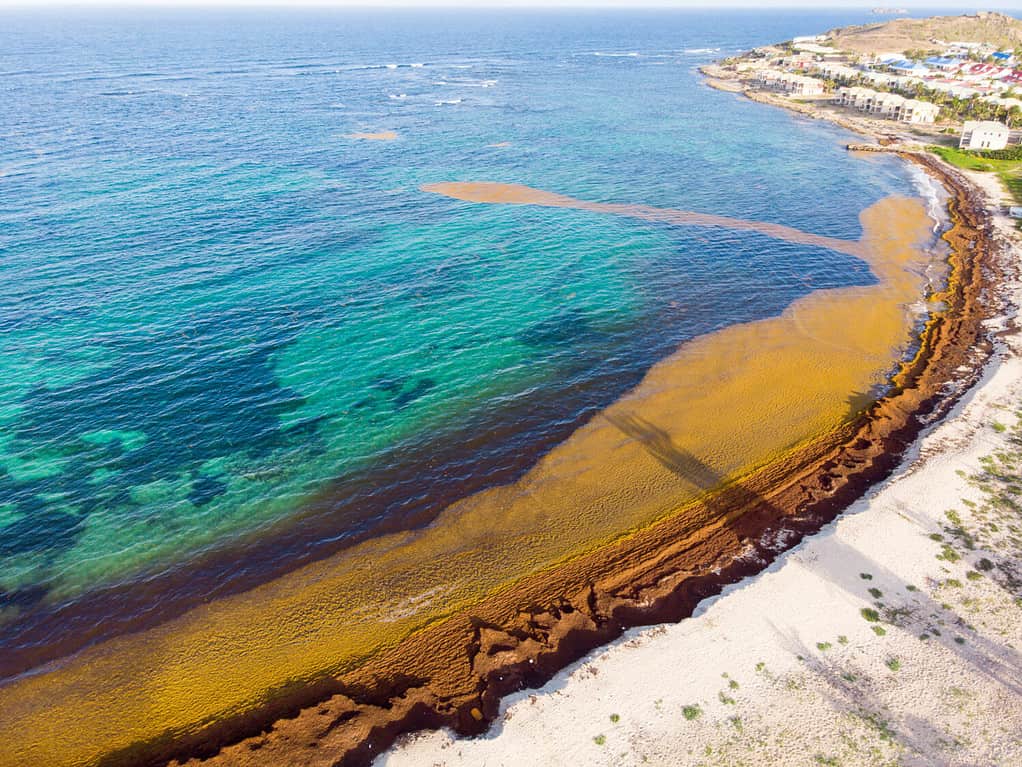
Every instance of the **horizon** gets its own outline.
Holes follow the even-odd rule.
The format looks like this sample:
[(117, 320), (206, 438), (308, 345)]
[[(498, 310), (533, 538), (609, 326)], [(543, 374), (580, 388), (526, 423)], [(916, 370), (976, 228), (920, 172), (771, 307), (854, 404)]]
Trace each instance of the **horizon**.
[[(980, 2), (949, 2), (945, 0), (910, 0), (885, 4), (869, 0), (839, 0), (822, 6), (812, 0), (780, 0), (755, 3), (748, 0), (642, 0), (638, 3), (630, 3), (625, 0), (478, 0), (378, 0), (374, 3), (363, 0), (0, 0), (0, 9), (38, 10), (47, 9), (68, 10), (91, 9), (173, 9), (178, 8), (299, 10), (303, 9), (398, 10), (517, 10), (718, 10), (724, 8), (731, 10), (841, 10), (868, 9), (877, 7), (907, 9), (909, 13), (930, 12), (969, 14), (980, 11), (1011, 12), (1022, 9), (1022, 4), (993, 6)], [(896, 18), (901, 14), (886, 14), (890, 18)]]

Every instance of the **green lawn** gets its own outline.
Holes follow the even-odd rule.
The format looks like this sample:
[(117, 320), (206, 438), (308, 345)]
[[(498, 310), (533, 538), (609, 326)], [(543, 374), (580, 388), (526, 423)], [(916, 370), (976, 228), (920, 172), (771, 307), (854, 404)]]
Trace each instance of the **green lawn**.
[(927, 149), (951, 164), (966, 170), (996, 173), (1005, 185), (1016, 203), (1022, 204), (1022, 161), (990, 159), (977, 156), (970, 152), (949, 147), (931, 146)]

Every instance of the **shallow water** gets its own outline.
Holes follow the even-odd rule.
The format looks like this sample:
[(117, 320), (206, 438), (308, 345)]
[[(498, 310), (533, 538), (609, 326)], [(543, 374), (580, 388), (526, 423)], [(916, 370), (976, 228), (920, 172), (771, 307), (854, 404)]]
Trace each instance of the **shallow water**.
[[(905, 302), (924, 282), (891, 216), (915, 232), (922, 208), (889, 202), (875, 209), (873, 251), (860, 251), (860, 212), (889, 195), (913, 194), (920, 180), (893, 158), (849, 156), (846, 133), (701, 86), (696, 65), (758, 44), (864, 19), (864, 13), (480, 13), (147, 11), (143, 14), (3, 11), (0, 27), (0, 605), (0, 677), (9, 677), (128, 631), (163, 627), (100, 644), (84, 655), (0, 690), (4, 718), (28, 754), (60, 764), (248, 706), (280, 683), (336, 669), (513, 577), (653, 520), (714, 484), (698, 473), (686, 480), (649, 438), (663, 432), (721, 482), (827, 427), (869, 398), (908, 343)], [(526, 185), (584, 202), (573, 206), (483, 205), (432, 194), (429, 184), (481, 181)], [(654, 429), (631, 411), (593, 420), (645, 378), (643, 401)], [(46, 723), (58, 698), (81, 725), (55, 740)], [(859, 286), (862, 292), (818, 293), (793, 316), (758, 325), (815, 291)], [(792, 388), (791, 369), (808, 360), (821, 373)], [(672, 363), (653, 367), (687, 341), (699, 339)], [(830, 336), (851, 326), (870, 338)]]
[(420, 527), (459, 497), (521, 476), (537, 458), (638, 382), (651, 365), (691, 337), (774, 314), (814, 289), (873, 283), (868, 267), (850, 253), (769, 238), (760, 233), (533, 207), (475, 206), (423, 193), (421, 184), (480, 179), (530, 185), (594, 202), (655, 206), (781, 224), (827, 238), (858, 240), (858, 212), (886, 195), (913, 190), (908, 172), (890, 158), (852, 158), (843, 150), (846, 134), (703, 87), (693, 67), (752, 45), (860, 19), (864, 14), (516, 13), (147, 12), (140, 14), (6, 11), (0, 29), (0, 330), (0, 631), (9, 675), (59, 653), (75, 626), (81, 644), (171, 616), (204, 598), (235, 591), (384, 531)]

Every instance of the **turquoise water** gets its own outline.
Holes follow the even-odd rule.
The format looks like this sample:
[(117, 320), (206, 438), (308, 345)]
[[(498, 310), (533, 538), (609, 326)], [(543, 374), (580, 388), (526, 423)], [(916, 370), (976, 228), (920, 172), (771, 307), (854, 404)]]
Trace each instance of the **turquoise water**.
[[(914, 192), (908, 172), (892, 159), (854, 159), (844, 151), (847, 134), (701, 86), (695, 66), (750, 46), (864, 19), (864, 13), (587, 13), (235, 12), (4, 12), (0, 32), (0, 642), (9, 650), (44, 647), (80, 624), (100, 635), (170, 615), (193, 601), (240, 588), (382, 530), (425, 524), (446, 502), (522, 473), (536, 457), (637, 382), (648, 367), (686, 339), (735, 323), (772, 315), (812, 289), (871, 282), (866, 265), (846, 255), (775, 241), (757, 234), (660, 225), (569, 210), (474, 205), (422, 193), (420, 184), (452, 180), (520, 182), (589, 200), (651, 204), (782, 223), (833, 237), (857, 238), (859, 211), (887, 194)], [(356, 141), (347, 133), (396, 131), (394, 141)]]

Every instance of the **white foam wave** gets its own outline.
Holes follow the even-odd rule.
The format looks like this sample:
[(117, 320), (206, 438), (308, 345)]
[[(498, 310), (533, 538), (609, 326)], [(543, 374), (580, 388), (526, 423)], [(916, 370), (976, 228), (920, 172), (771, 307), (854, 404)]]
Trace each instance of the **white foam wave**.
[(698, 48), (684, 49), (683, 53), (690, 55), (718, 53), (722, 49), (718, 48)]
[(456, 99), (444, 100), (439, 100), (433, 103), (435, 106), (456, 105), (462, 103), (465, 99), (460, 98)]
[(628, 57), (632, 58), (639, 57), (641, 53), (635, 52), (608, 52), (596, 51), (591, 54), (598, 57)]
[(403, 100), (407, 98), (407, 94), (403, 93), (396, 94), (390, 93), (392, 94), (388, 94), (388, 98), (395, 100)]
[(942, 194), (944, 190), (937, 180), (932, 177), (913, 163), (909, 168), (910, 176), (913, 186), (923, 199), (927, 213), (934, 222), (932, 230), (935, 234), (939, 233), (946, 223), (947, 215)]
[(474, 87), (487, 88), (494, 87), (499, 81), (495, 79), (483, 79), (453, 78), (453, 79), (433, 81), (432, 85), (443, 86), (466, 87)]

